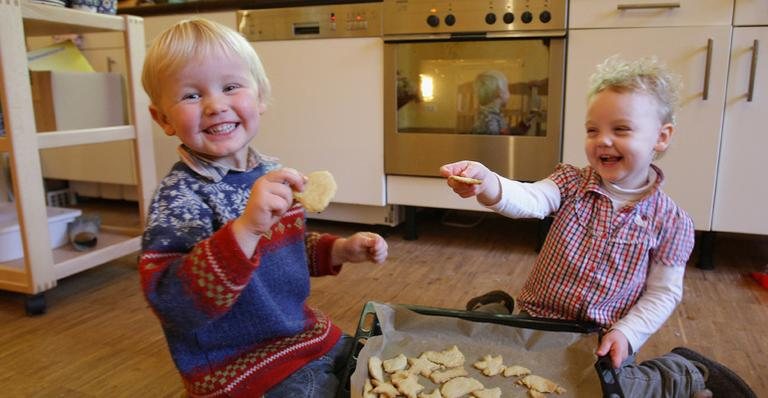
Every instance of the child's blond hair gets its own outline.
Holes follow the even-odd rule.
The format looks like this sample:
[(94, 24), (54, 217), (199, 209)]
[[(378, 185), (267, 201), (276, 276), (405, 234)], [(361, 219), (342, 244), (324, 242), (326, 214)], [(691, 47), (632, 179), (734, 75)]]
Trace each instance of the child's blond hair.
[(621, 59), (618, 55), (613, 55), (597, 66), (597, 70), (590, 78), (590, 89), (587, 98), (591, 100), (596, 94), (606, 90), (610, 90), (621, 93), (628, 92), (640, 92), (649, 95), (655, 99), (658, 105), (662, 124), (675, 123), (675, 110), (678, 105), (681, 84), (678, 76), (673, 74), (655, 57), (642, 58), (632, 61)]
[(498, 97), (501, 90), (507, 90), (507, 78), (502, 72), (494, 70), (490, 70), (481, 73), (474, 79), (474, 87), (478, 103), (481, 105), (486, 105), (490, 103)]
[(222, 56), (239, 57), (247, 64), (258, 90), (259, 97), (264, 104), (269, 101), (271, 88), (261, 61), (254, 49), (241, 34), (221, 24), (201, 18), (194, 18), (181, 21), (166, 30), (155, 39), (146, 54), (142, 75), (142, 84), (151, 101), (155, 106), (159, 105), (161, 97), (160, 82), (164, 79), (170, 78), (169, 73), (173, 73), (186, 65), (189, 61)]

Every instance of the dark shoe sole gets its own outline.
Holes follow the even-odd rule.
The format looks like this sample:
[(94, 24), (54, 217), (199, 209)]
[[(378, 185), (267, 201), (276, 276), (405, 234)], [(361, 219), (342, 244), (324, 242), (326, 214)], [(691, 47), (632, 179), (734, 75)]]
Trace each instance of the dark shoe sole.
[(723, 397), (734, 398), (758, 398), (754, 392), (741, 377), (723, 365), (700, 354), (694, 351), (684, 347), (679, 347), (672, 350), (672, 352), (692, 361), (698, 362), (706, 366), (709, 372), (709, 376), (705, 382), (706, 387), (711, 390), (715, 398)]

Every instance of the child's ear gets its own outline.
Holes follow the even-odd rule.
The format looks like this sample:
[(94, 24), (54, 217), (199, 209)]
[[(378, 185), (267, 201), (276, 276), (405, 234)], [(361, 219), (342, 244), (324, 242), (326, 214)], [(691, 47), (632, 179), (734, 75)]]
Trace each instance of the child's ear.
[(267, 106), (265, 102), (264, 101), (260, 99), (258, 103), (257, 108), (259, 115), (263, 114), (266, 110)]
[(675, 126), (671, 123), (667, 123), (662, 125), (660, 129), (657, 141), (654, 147), (654, 151), (660, 153), (666, 151), (671, 141), (671, 138), (675, 131)]
[(168, 123), (166, 115), (155, 106), (150, 104), (149, 109), (150, 113), (153, 119), (163, 130), (166, 135), (171, 136), (176, 135), (170, 123)]

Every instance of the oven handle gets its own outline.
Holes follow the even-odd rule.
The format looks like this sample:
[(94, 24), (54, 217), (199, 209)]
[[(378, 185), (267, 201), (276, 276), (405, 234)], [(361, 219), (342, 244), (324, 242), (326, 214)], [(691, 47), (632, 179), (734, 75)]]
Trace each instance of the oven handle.
[(446, 33), (424, 34), (384, 35), (383, 40), (387, 42), (422, 41), (434, 41), (480, 39), (526, 38), (566, 37), (566, 30), (537, 30), (535, 31), (515, 31), (493, 32), (465, 33)]

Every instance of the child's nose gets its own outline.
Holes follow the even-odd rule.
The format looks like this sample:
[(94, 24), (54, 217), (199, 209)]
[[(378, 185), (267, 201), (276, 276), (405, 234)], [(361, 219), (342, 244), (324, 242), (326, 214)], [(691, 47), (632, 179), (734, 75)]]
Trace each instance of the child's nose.
[(204, 111), (207, 115), (220, 113), (226, 111), (227, 107), (226, 102), (221, 96), (210, 96), (205, 100), (204, 105)]
[(599, 145), (608, 146), (612, 145), (612, 139), (611, 134), (604, 132), (598, 132), (598, 133), (595, 138), (597, 142)]

